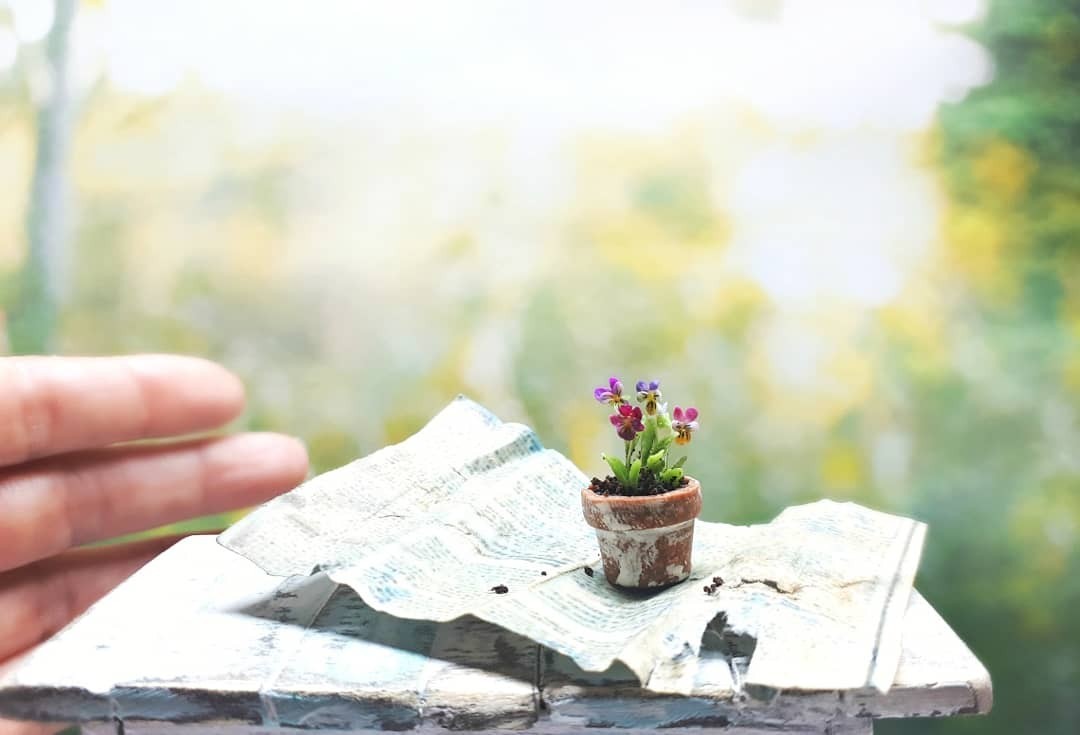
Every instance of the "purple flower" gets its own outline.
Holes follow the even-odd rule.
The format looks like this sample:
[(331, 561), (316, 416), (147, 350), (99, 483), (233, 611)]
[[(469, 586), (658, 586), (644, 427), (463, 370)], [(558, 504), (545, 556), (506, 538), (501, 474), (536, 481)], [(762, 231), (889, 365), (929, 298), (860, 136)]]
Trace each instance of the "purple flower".
[(599, 402), (617, 406), (628, 403), (622, 395), (623, 386), (620, 380), (611, 376), (608, 387), (599, 387), (594, 390), (594, 397)]
[(699, 428), (698, 417), (698, 412), (696, 408), (689, 407), (684, 411), (681, 407), (676, 406), (673, 412), (673, 418), (672, 429), (676, 432), (675, 442), (681, 445), (690, 443), (692, 434)]
[(638, 433), (644, 431), (644, 425), (642, 421), (642, 412), (640, 408), (632, 407), (627, 404), (618, 405), (618, 413), (610, 416), (609, 419), (612, 425), (616, 427), (618, 435), (623, 439), (627, 441), (633, 440)]
[(645, 413), (649, 415), (655, 415), (657, 411), (662, 395), (659, 389), (659, 381), (638, 381), (636, 385), (637, 395), (637, 401), (644, 404)]

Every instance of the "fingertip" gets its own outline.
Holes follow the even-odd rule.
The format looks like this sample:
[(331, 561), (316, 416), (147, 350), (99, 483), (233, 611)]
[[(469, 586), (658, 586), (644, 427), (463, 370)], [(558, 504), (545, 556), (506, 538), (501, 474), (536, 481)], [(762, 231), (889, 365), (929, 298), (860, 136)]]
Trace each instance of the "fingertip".
[(306, 445), (296, 437), (274, 433), (255, 433), (242, 436), (248, 451), (261, 457), (260, 480), (254, 483), (252, 488), (261, 501), (295, 489), (308, 477), (309, 461)]
[(197, 416), (200, 423), (219, 425), (235, 419), (243, 410), (246, 399), (246, 388), (238, 376), (220, 364), (201, 357), (159, 354), (146, 354), (127, 358), (132, 369), (141, 380), (165, 394), (171, 394), (174, 400), (187, 406), (191, 416)]
[(300, 484), (307, 476), (309, 469), (309, 457), (306, 445), (303, 441), (296, 437), (278, 434), (274, 434), (275, 439), (280, 442), (280, 446), (277, 461), (281, 463), (281, 475), (293, 486)]
[(230, 420), (239, 416), (244, 409), (246, 402), (246, 387), (243, 381), (236, 374), (224, 367), (206, 360), (201, 361), (207, 365), (209, 370), (218, 376), (214, 379), (220, 384), (217, 388), (219, 405)]
[(295, 437), (269, 432), (254, 432), (227, 437), (213, 442), (208, 448), (212, 473), (218, 487), (223, 489), (223, 494), (239, 504), (230, 507), (238, 507), (265, 500), (294, 488), (306, 478), (308, 470), (308, 455), (305, 445)]

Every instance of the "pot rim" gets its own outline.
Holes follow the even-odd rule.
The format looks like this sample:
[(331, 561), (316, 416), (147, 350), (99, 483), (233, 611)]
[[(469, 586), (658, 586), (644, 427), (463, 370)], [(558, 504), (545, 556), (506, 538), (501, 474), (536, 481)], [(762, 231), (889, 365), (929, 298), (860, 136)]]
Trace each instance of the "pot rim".
[(658, 495), (640, 496), (602, 496), (595, 493), (587, 486), (581, 489), (582, 507), (586, 522), (595, 529), (607, 531), (638, 530), (666, 528), (694, 520), (700, 514), (702, 507), (701, 484), (694, 478), (687, 476), (688, 484), (681, 488)]
[(700, 494), (700, 483), (696, 478), (686, 475), (688, 484), (678, 489), (655, 495), (628, 496), (620, 495), (600, 495), (591, 490), (591, 485), (586, 485), (582, 492), (588, 499), (589, 503), (631, 507), (635, 506), (639, 507), (654, 504), (660, 504), (678, 502), (688, 498), (695, 494)]

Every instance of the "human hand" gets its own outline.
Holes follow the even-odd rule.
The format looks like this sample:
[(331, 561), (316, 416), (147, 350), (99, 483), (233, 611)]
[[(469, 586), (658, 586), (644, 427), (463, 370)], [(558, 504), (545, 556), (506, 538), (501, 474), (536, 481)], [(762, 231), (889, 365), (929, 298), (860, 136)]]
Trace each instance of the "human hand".
[[(90, 549), (74, 547), (197, 516), (251, 506), (296, 486), (307, 473), (307, 454), (299, 441), (275, 434), (254, 434), (133, 446), (125, 443), (143, 439), (176, 437), (221, 426), (239, 414), (244, 402), (242, 383), (225, 369), (201, 359), (159, 355), (98, 358), (26, 357), (0, 358), (0, 675), (13, 660), (53, 634), (141, 566), (176, 541), (176, 537)], [(41, 727), (0, 721), (0, 735), (41, 731)]]

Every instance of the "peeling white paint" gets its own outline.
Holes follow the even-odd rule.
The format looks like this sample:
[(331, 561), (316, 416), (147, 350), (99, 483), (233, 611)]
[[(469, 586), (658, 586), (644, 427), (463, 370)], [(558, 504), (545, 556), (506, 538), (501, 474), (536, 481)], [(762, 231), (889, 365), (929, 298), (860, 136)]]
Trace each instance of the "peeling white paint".
[[(684, 540), (688, 535), (692, 534), (694, 519), (685, 522), (665, 527), (636, 530), (611, 530), (595, 529), (599, 545), (603, 554), (616, 560), (619, 570), (615, 583), (621, 586), (634, 587), (643, 586), (642, 577), (644, 570), (654, 564), (659, 553), (658, 542), (660, 538), (667, 537), (676, 542)], [(688, 570), (680, 565), (667, 565), (666, 570), (671, 579), (654, 581), (650, 586), (659, 586), (680, 580), (688, 575)]]

